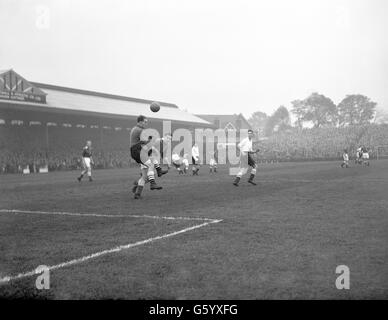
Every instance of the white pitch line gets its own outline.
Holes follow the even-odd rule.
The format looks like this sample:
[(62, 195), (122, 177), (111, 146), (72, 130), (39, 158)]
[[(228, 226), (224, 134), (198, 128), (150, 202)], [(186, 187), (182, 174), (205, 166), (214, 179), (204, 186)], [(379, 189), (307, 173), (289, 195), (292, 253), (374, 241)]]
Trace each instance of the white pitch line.
[[(92, 259), (108, 254), (118, 252), (149, 243), (171, 237), (190, 231), (206, 226), (213, 223), (218, 223), (223, 220), (212, 220), (195, 226), (190, 227), (174, 232), (151, 238), (141, 241), (135, 243), (131, 243), (126, 245), (122, 245), (106, 250), (95, 253), (79, 258), (71, 260), (55, 265), (46, 267), (49, 270), (53, 270), (62, 268), (81, 263), (86, 261)], [(39, 271), (38, 273), (36, 269), (31, 271), (19, 274), (15, 276), (7, 276), (0, 279), (0, 284), (9, 282), (15, 280), (36, 275), (41, 274)]]
[(78, 216), (82, 217), (87, 216), (97, 217), (120, 218), (145, 218), (152, 219), (175, 220), (179, 220), (200, 221), (214, 221), (215, 219), (196, 217), (181, 217), (163, 216), (141, 215), (114, 215), (104, 214), (82, 213), (58, 212), (33, 211), (24, 210), (10, 209), (0, 209), (0, 213), (18, 213), (31, 214), (54, 215), (59, 215)]

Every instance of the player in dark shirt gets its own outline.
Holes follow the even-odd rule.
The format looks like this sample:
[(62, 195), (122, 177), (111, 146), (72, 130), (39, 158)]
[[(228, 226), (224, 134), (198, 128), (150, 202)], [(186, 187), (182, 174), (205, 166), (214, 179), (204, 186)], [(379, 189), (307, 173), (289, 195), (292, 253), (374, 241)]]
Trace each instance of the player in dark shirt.
[(135, 182), (134, 186), (132, 190), (135, 194), (135, 199), (139, 199), (143, 190), (144, 186), (146, 182), (150, 182), (150, 190), (159, 190), (163, 188), (159, 186), (155, 183), (154, 168), (154, 163), (152, 157), (152, 138), (150, 135), (146, 140), (142, 140), (142, 133), (146, 126), (148, 121), (145, 116), (140, 115), (137, 119), (137, 125), (131, 130), (130, 137), (130, 148), (131, 156), (140, 166), (141, 172), (141, 176), (139, 180)]
[(85, 174), (87, 173), (90, 182), (93, 181), (91, 171), (91, 165), (93, 165), (94, 164), (92, 156), (92, 143), (89, 139), (86, 143), (86, 146), (83, 148), (82, 153), (82, 161), (84, 169), (83, 170), (81, 173), (81, 175), (76, 179), (80, 182)]

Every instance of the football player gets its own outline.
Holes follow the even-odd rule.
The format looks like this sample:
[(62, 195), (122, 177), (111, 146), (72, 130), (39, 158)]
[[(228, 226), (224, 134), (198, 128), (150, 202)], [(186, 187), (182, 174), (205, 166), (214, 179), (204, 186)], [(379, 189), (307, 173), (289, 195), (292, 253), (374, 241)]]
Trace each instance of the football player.
[(369, 159), (369, 154), (368, 149), (364, 146), (362, 149), (362, 161), (364, 166), (370, 166)]
[(177, 153), (173, 153), (172, 156), (172, 163), (179, 173), (179, 174), (183, 174), (183, 170), (181, 169), (182, 161), (180, 157)]
[(184, 154), (184, 156), (182, 160), (183, 172), (185, 174), (187, 173), (189, 169), (189, 165), (188, 154)]
[(348, 168), (349, 166), (349, 157), (347, 149), (344, 149), (343, 156), (343, 161), (341, 165), (342, 168), (345, 168), (343, 167)]
[(82, 153), (82, 158), (83, 170), (80, 176), (76, 179), (80, 182), (85, 174), (87, 173), (89, 180), (90, 183), (94, 180), (92, 179), (91, 166), (95, 164), (94, 163), (92, 156), (92, 143), (89, 139), (87, 142), (86, 140), (86, 146), (83, 148)]
[(357, 164), (361, 164), (362, 162), (362, 147), (358, 147), (360, 148), (357, 148), (356, 155), (355, 163)]
[(157, 185), (155, 181), (154, 172), (154, 164), (151, 158), (143, 159), (144, 163), (141, 158), (142, 149), (149, 157), (150, 145), (152, 141), (152, 137), (150, 135), (147, 140), (141, 140), (141, 135), (147, 124), (148, 120), (145, 116), (141, 115), (137, 117), (137, 125), (131, 130), (130, 137), (130, 146), (131, 157), (140, 165), (141, 176), (133, 188), (134, 194), (135, 192), (134, 199), (140, 199), (144, 186), (146, 182), (150, 182), (150, 190), (159, 190), (163, 188)]
[(194, 175), (198, 175), (199, 169), (199, 148), (197, 144), (195, 143), (192, 148), (192, 174)]
[(215, 174), (217, 171), (217, 163), (213, 157), (212, 157), (209, 162), (209, 167), (210, 173), (214, 172)]
[(253, 185), (257, 185), (253, 180), (255, 176), (257, 168), (256, 163), (253, 158), (253, 154), (259, 152), (259, 150), (253, 151), (253, 130), (248, 130), (248, 137), (242, 140), (238, 145), (240, 152), (240, 166), (239, 171), (232, 185), (238, 186), (241, 178), (247, 172), (249, 168), (251, 169), (250, 176), (247, 182)]
[(213, 153), (209, 153), (210, 160), (209, 161), (209, 172), (212, 173), (212, 172), (216, 173), (217, 171), (217, 160), (216, 162), (217, 155), (217, 151), (216, 151), (212, 154)]

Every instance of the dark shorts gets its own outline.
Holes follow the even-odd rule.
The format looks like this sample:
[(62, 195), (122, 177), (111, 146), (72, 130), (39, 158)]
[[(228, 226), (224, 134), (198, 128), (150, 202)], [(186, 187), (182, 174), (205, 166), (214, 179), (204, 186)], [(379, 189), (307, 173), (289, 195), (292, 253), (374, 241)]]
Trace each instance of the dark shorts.
[(133, 159), (139, 164), (143, 164), (143, 161), (142, 163), (140, 154), (141, 156), (142, 145), (138, 144), (136, 144), (130, 148), (131, 154), (132, 159)]
[(256, 163), (251, 154), (248, 154), (248, 165), (254, 168), (256, 168)]

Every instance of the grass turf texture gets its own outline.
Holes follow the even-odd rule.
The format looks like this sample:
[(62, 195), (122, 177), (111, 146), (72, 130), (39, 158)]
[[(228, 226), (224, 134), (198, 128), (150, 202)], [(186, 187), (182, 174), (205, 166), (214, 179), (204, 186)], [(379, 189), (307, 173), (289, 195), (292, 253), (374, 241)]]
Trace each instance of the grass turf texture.
[[(210, 175), (204, 166), (198, 176), (182, 176), (173, 170), (157, 180), (165, 189), (150, 192), (147, 185), (143, 200), (134, 200), (130, 191), (133, 180), (139, 176), (136, 169), (94, 171), (95, 182), (76, 182), (77, 172), (58, 172), (49, 174), (24, 176), (10, 175), (0, 177), (0, 209), (8, 209), (71, 212), (119, 215), (145, 215), (214, 218), (223, 221), (165, 239), (103, 256), (78, 264), (51, 271), (51, 289), (44, 291), (35, 290), (35, 276), (0, 284), (0, 297), (13, 298), (84, 299), (276, 299), (325, 299), (388, 298), (388, 197), (388, 161), (376, 161), (369, 167), (355, 166), (342, 170), (337, 162), (292, 163), (260, 165), (255, 186), (248, 185), (246, 175), (237, 188), (232, 185), (233, 177), (229, 176), (227, 168), (220, 168), (218, 173)], [(51, 265), (99, 251), (180, 230), (203, 222), (199, 221), (124, 218), (82, 217), (0, 213), (1, 245), (0, 276), (10, 275), (31, 270), (41, 264)], [(335, 286), (335, 268), (343, 263), (350, 268), (350, 290), (337, 290)]]

